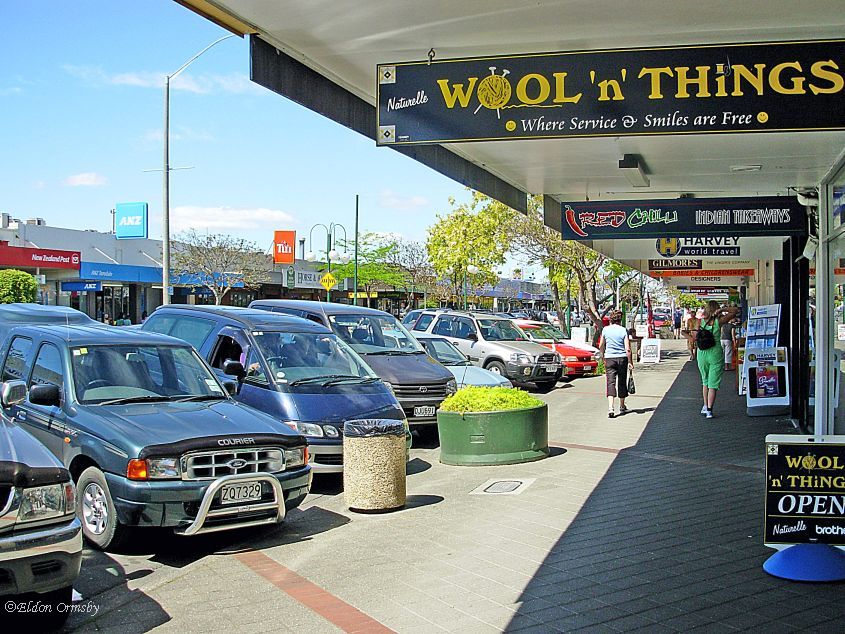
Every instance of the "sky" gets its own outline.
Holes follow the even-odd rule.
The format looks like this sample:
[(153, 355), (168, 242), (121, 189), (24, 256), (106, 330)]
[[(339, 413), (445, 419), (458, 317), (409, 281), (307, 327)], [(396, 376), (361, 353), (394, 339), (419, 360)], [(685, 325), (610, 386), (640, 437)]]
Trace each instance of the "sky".
[[(119, 2), (112, 0), (7, 0), (0, 4), (0, 22), (5, 28), (0, 44), (0, 211), (21, 219), (41, 217), (51, 226), (110, 231), (115, 203), (140, 201), (150, 203), (150, 238), (161, 237), (164, 78), (226, 31), (170, 0)], [(427, 227), (450, 208), (449, 197), (467, 201), (469, 193), (458, 183), (249, 81), (248, 40), (235, 37), (221, 42), (200, 57), (170, 85), (170, 166), (193, 168), (170, 172), (171, 233), (188, 229), (233, 234), (270, 248), (273, 229), (295, 229), (301, 238), (317, 223), (339, 222), (353, 232), (355, 195), (360, 194), (360, 230), (398, 233), (409, 239), (424, 240)], [(314, 230), (315, 249), (325, 241), (325, 233)]]

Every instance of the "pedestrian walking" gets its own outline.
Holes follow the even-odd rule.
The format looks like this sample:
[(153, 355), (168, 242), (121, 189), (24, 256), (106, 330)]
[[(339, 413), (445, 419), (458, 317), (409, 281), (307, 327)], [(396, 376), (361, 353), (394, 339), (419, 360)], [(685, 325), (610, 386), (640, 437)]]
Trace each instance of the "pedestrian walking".
[(690, 312), (682, 326), (682, 333), (687, 340), (687, 348), (690, 356), (690, 360), (695, 360), (697, 355), (696, 336), (700, 324), (700, 320), (694, 312)]
[(734, 335), (735, 335), (736, 320), (732, 319), (721, 326), (721, 345), (724, 355), (724, 370), (728, 371), (732, 369), (733, 357)]
[(720, 384), (725, 364), (724, 352), (722, 346), (717, 343), (721, 328), (726, 323), (736, 318), (739, 309), (735, 307), (720, 307), (717, 301), (710, 300), (705, 307), (703, 317), (694, 333), (694, 338), (698, 347), (697, 361), (702, 381), (703, 406), (701, 412), (708, 419), (713, 418), (713, 407)]
[(628, 396), (628, 372), (633, 370), (631, 347), (628, 332), (621, 324), (623, 316), (621, 310), (613, 310), (609, 316), (609, 324), (602, 329), (599, 345), (605, 364), (606, 376), (606, 392), (608, 403), (608, 418), (615, 418), (614, 405), (615, 398), (618, 396), (620, 402), (619, 415), (626, 413), (628, 409), (625, 404), (625, 400)]
[(673, 317), (673, 321), (674, 339), (678, 340), (681, 336), (681, 327), (682, 323), (683, 311), (679, 308), (674, 311)]

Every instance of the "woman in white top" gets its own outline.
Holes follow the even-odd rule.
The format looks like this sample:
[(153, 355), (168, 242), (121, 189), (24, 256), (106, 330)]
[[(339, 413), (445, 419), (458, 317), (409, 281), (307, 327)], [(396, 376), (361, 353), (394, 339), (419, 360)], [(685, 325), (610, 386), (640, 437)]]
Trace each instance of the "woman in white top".
[(618, 310), (613, 310), (609, 317), (611, 323), (602, 330), (599, 345), (605, 363), (608, 406), (608, 418), (614, 418), (614, 399), (618, 396), (620, 401), (619, 414), (625, 414), (628, 410), (625, 404), (625, 400), (628, 396), (627, 386), (629, 369), (633, 371), (633, 365), (629, 334), (621, 324), (622, 318), (622, 312)]

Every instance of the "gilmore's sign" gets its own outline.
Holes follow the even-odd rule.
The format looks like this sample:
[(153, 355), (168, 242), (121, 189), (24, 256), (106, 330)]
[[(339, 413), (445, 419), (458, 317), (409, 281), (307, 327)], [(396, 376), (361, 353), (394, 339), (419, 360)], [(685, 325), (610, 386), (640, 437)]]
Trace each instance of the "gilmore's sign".
[(765, 544), (821, 543), (845, 545), (845, 436), (808, 436), (768, 435), (766, 439), (766, 473)]
[(384, 64), (377, 67), (377, 144), (411, 144), (534, 138), (785, 131), (845, 129), (845, 40), (801, 42), (785, 42), (550, 53)]
[[(739, 255), (738, 240), (739, 236), (799, 235), (806, 231), (805, 211), (794, 196), (775, 197), (688, 199), (568, 202), (562, 202), (562, 238), (583, 241), (590, 240), (658, 237), (657, 252), (664, 257), (687, 257)], [(680, 242), (682, 238), (702, 239), (698, 242)]]

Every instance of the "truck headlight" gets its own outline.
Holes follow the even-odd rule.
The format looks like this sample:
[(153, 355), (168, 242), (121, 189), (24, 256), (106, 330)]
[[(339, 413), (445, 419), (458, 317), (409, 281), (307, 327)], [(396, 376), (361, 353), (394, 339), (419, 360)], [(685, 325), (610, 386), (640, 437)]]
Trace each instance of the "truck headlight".
[(285, 464), (286, 469), (297, 467), (305, 465), (307, 458), (307, 451), (305, 447), (301, 447), (297, 448), (284, 450)]
[(173, 479), (181, 477), (181, 472), (178, 458), (151, 458), (147, 459), (132, 459), (128, 462), (127, 469), (127, 479), (139, 481), (154, 479)]
[(156, 458), (154, 459), (147, 459), (148, 473), (150, 479), (155, 479), (178, 478), (181, 474), (178, 458)]
[(18, 522), (30, 522), (60, 517), (66, 513), (66, 493), (64, 484), (56, 484), (52, 485), (26, 488), (22, 492), (18, 518)]
[(510, 358), (511, 362), (526, 365), (533, 363), (533, 361), (531, 357), (525, 354), (513, 353)]
[(324, 437), (324, 432), (322, 427), (318, 424), (297, 422), (295, 423), (291, 423), (295, 430), (304, 435), (315, 437)]
[(446, 386), (446, 390), (447, 394), (453, 394), (457, 392), (457, 383), (455, 379), (451, 379), (447, 381)]
[(388, 389), (391, 393), (391, 394), (395, 394), (395, 391), (391, 383), (387, 381), (383, 381), (384, 384)]

